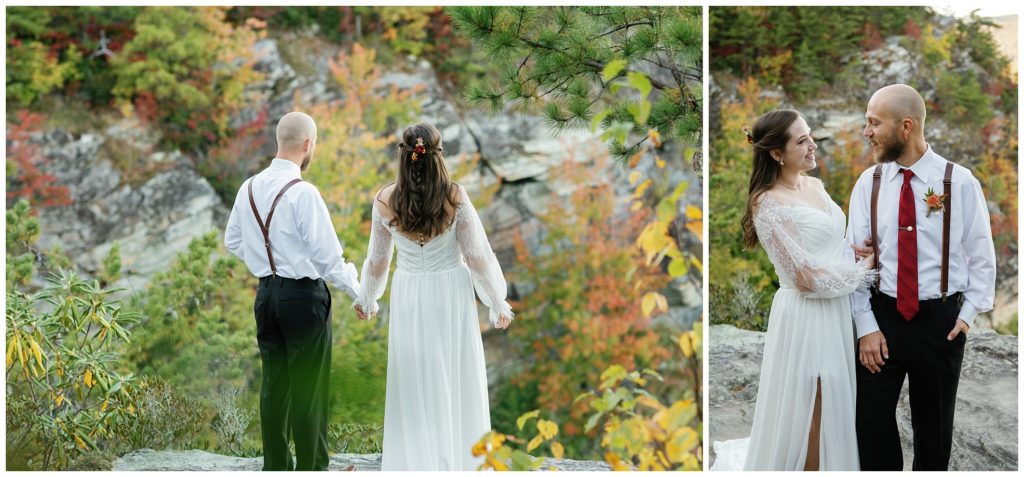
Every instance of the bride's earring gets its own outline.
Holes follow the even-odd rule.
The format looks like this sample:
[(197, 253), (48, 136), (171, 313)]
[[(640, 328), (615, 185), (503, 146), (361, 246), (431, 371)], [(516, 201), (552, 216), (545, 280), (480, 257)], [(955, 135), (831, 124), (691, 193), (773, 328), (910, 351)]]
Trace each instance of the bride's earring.
[(784, 160), (780, 159), (779, 164), (781, 165), (779, 166), (784, 166)]

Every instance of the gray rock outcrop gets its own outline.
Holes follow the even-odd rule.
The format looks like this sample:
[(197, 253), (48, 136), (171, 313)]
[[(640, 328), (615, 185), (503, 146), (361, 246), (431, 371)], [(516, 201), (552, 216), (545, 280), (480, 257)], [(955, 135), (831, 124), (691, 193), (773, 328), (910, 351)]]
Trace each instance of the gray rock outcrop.
[[(213, 189), (184, 156), (178, 153), (149, 152), (146, 138), (140, 137), (140, 132), (122, 124), (105, 130), (74, 136), (62, 130), (51, 130), (40, 134), (36, 140), (47, 159), (43, 169), (55, 176), (57, 183), (67, 186), (72, 205), (41, 209), (38, 215), (42, 232), (37, 244), (45, 250), (59, 245), (81, 270), (95, 273), (115, 242), (119, 243), (124, 269), (123, 279), (115, 285), (139, 291), (153, 274), (167, 268), (177, 253), (185, 249), (191, 240), (223, 225), (227, 216), (225, 207)], [(150, 176), (137, 183), (126, 179), (114, 164), (115, 159), (103, 146), (110, 141), (132, 144), (130, 154), (136, 154), (153, 169)]]
[[(961, 471), (1014, 471), (1018, 469), (1018, 396), (1017, 392), (1018, 362), (1017, 336), (1000, 335), (989, 329), (974, 329), (968, 338), (957, 396), (953, 446), (949, 469)], [(741, 330), (729, 325), (716, 325), (709, 328), (709, 409), (707, 418), (710, 442), (749, 436), (755, 406), (765, 333)], [(902, 440), (905, 470), (910, 470), (913, 457), (912, 432), (906, 382), (896, 412)], [(715, 459), (712, 450), (711, 463)]]
[[(141, 449), (122, 456), (113, 463), (112, 471), (259, 471), (262, 466), (262, 457), (249, 458), (225, 456), (197, 450), (181, 451), (156, 451), (148, 449)], [(328, 471), (340, 471), (353, 464), (356, 471), (380, 471), (381, 454), (334, 454), (330, 459)], [(552, 459), (545, 459), (545, 469), (551, 465), (562, 471), (609, 471), (610, 467), (605, 462), (587, 461), (579, 461), (567, 459)]]

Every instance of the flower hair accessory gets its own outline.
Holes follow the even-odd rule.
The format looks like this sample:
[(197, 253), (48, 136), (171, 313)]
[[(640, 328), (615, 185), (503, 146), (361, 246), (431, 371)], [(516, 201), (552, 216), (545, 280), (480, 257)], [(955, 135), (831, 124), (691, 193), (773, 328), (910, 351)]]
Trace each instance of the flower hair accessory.
[(413, 152), (410, 157), (411, 161), (415, 162), (419, 160), (419, 155), (426, 154), (426, 148), (422, 138), (417, 138), (416, 143), (413, 149)]
[(746, 137), (748, 144), (754, 144), (754, 140), (751, 132), (749, 127), (747, 126), (743, 126), (742, 130), (744, 133)]
[(926, 203), (928, 209), (927, 212), (926, 217), (930, 217), (931, 213), (936, 212), (942, 212), (944, 208), (944, 202), (946, 198), (946, 194), (938, 194), (930, 187), (922, 200)]

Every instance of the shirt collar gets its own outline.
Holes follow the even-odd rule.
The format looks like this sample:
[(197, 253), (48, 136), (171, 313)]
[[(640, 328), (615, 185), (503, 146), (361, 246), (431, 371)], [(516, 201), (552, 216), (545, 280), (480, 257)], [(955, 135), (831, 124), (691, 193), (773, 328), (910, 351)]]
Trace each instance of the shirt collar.
[(289, 160), (278, 158), (274, 158), (268, 168), (273, 170), (285, 172), (290, 172), (296, 175), (301, 175), (301, 170), (299, 166), (293, 162)]
[[(932, 150), (929, 143), (925, 152), (917, 162), (909, 168), (913, 172), (914, 176), (926, 183), (935, 166), (940, 161), (937, 161), (938, 157)], [(887, 180), (891, 181), (898, 177), (903, 178), (900, 172), (904, 167), (893, 161), (887, 172)]]

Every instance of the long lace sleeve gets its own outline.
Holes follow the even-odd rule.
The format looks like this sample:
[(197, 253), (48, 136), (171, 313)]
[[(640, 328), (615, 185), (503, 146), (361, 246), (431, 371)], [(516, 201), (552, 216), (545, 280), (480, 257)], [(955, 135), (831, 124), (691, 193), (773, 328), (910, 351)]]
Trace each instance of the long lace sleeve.
[(376, 313), (379, 309), (377, 301), (383, 294), (386, 286), (390, 264), (393, 253), (393, 244), (390, 230), (384, 225), (378, 202), (374, 200), (372, 211), (372, 221), (367, 256), (363, 264), (358, 298), (354, 302), (353, 307), (359, 305), (367, 314)]
[(465, 190), (460, 187), (461, 202), (457, 210), (456, 236), (461, 252), (471, 273), (475, 289), (480, 299), (490, 310), (489, 321), (496, 326), (500, 317), (515, 318), (510, 306), (506, 301), (507, 284), (497, 259), (487, 240), (484, 229), (478, 215)]
[(803, 247), (796, 224), (784, 206), (766, 197), (755, 212), (754, 222), (759, 240), (780, 275), (784, 273), (793, 280), (799, 290), (811, 298), (831, 298), (846, 295), (863, 286), (867, 286), (873, 281), (875, 271), (866, 267), (867, 261), (858, 262), (843, 260), (832, 261), (816, 259)]

